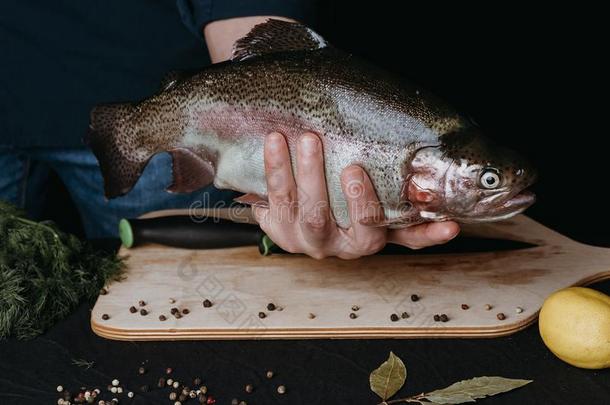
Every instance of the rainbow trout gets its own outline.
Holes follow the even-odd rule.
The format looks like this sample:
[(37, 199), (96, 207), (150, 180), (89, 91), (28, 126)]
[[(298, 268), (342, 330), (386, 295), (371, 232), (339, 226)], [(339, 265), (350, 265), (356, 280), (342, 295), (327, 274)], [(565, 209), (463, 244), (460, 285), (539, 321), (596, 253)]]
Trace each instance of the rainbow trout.
[(216, 187), (248, 193), (239, 201), (265, 206), (267, 193), (263, 157), (264, 137), (274, 131), (284, 134), (291, 150), (293, 169), (296, 139), (306, 131), (317, 133), (322, 140), (329, 200), (337, 225), (346, 228), (350, 223), (339, 174), (348, 165), (357, 164), (364, 168), (371, 179), (386, 216), (376, 224), (400, 227), (428, 221), (454, 220), (464, 222), (501, 220), (520, 213), (535, 201), (534, 194), (526, 190), (534, 181), (536, 174), (531, 165), (514, 152), (496, 145), (482, 135), (479, 128), (442, 101), (413, 85), (329, 45), (320, 35), (302, 25), (272, 19), (253, 28), (250, 33), (235, 43), (232, 60), (210, 66), (195, 74), (169, 80), (158, 94), (138, 103), (97, 106), (92, 112), (88, 142), (100, 164), (107, 197), (112, 198), (126, 193), (134, 186), (150, 158), (159, 152), (169, 152), (173, 159), (173, 182), (167, 190), (171, 192), (191, 192), (213, 183)]

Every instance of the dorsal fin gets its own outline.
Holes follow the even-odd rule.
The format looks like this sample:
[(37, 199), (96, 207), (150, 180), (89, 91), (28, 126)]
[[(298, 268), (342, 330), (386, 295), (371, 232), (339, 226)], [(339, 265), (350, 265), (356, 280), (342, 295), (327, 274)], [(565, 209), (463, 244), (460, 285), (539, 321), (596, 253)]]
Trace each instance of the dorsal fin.
[(301, 24), (297, 23), (274, 19), (269, 19), (268, 21), (257, 25), (244, 37), (235, 42), (231, 59), (234, 61), (241, 61), (253, 57), (265, 54), (290, 51), (311, 50), (319, 49), (329, 46), (328, 42), (313, 30)]

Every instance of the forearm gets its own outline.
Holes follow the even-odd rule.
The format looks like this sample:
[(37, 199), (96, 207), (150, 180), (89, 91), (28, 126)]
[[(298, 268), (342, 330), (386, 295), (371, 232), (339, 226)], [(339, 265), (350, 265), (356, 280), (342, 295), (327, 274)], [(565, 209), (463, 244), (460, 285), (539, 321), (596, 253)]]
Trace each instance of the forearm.
[(231, 56), (233, 45), (237, 40), (243, 37), (256, 25), (264, 22), (270, 18), (292, 21), (291, 19), (277, 16), (255, 16), (251, 17), (243, 17), (214, 21), (206, 25), (204, 29), (204, 35), (212, 63), (217, 63), (229, 59)]

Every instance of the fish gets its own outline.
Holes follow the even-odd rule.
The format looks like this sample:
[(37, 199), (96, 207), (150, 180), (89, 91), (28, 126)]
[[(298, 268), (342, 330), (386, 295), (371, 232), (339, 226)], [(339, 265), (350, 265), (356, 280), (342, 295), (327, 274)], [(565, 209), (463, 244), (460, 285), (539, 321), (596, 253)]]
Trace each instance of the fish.
[[(162, 84), (159, 92), (139, 102), (95, 106), (91, 112), (87, 142), (98, 160), (104, 181), (105, 194), (109, 199), (126, 194), (132, 189), (153, 155), (166, 152), (172, 156), (173, 181), (167, 192), (192, 192), (212, 184), (220, 189), (229, 189), (245, 193), (238, 201), (259, 206), (268, 206), (264, 161), (264, 137), (271, 132), (280, 132), (287, 139), (294, 172), (296, 141), (305, 132), (316, 133), (321, 139), (330, 208), (338, 227), (347, 228), (351, 223), (340, 179), (341, 170), (350, 165), (360, 165), (370, 178), (382, 208), (383, 216), (362, 219), (366, 225), (399, 228), (432, 221), (485, 222), (507, 219), (522, 212), (534, 203), (536, 195), (527, 189), (536, 181), (537, 173), (531, 162), (518, 153), (495, 143), (470, 119), (436, 96), (399, 76), (334, 47), (315, 31), (299, 23), (270, 19), (254, 28), (234, 45), (231, 59), (187, 74), (173, 74)], [(345, 189), (357, 192), (359, 184), (348, 184)]]

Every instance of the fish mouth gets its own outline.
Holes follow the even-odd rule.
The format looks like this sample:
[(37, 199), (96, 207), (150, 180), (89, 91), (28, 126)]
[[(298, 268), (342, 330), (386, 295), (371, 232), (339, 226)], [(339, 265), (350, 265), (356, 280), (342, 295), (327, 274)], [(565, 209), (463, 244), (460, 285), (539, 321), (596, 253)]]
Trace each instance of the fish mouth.
[(535, 203), (536, 199), (536, 195), (532, 192), (528, 190), (522, 190), (522, 191), (495, 207), (490, 215), (478, 217), (470, 217), (460, 218), (459, 221), (465, 223), (473, 223), (482, 222), (499, 221), (508, 219), (521, 213)]

